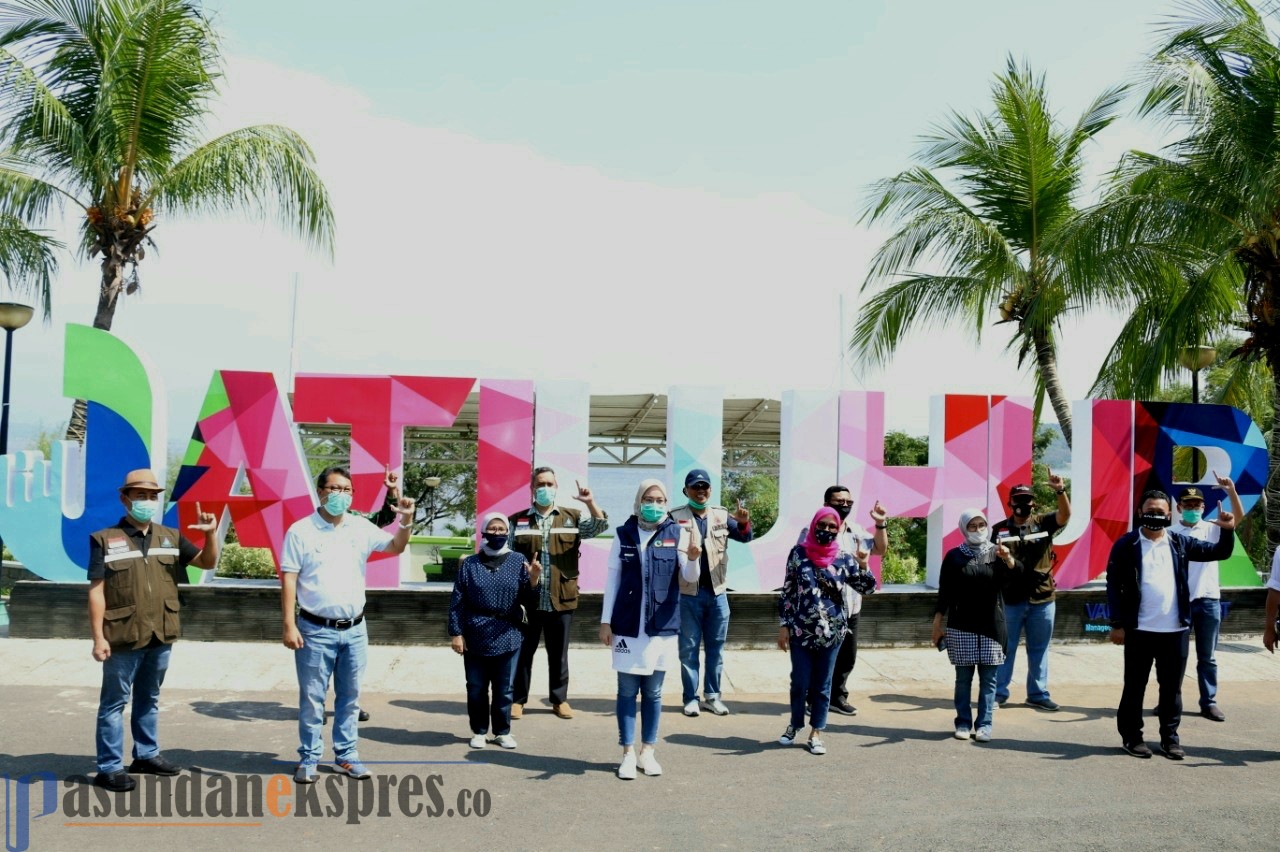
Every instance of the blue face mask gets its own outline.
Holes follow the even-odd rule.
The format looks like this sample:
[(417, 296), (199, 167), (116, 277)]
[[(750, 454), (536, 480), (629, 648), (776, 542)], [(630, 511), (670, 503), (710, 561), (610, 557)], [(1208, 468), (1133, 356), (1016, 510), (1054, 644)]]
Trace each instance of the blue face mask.
[(141, 523), (148, 523), (158, 514), (160, 507), (159, 500), (136, 500), (131, 502), (129, 513), (132, 518)]
[(508, 537), (507, 533), (493, 533), (485, 532), (483, 535), (486, 547), (494, 551), (500, 550), (508, 544)]
[(556, 495), (556, 486), (537, 486), (534, 491), (534, 500), (537, 505), (541, 507), (547, 507), (553, 505)]
[(1184, 509), (1181, 514), (1182, 518), (1187, 524), (1194, 525), (1201, 521), (1203, 514), (1203, 508), (1199, 509)]
[(666, 508), (664, 504), (648, 503), (641, 504), (641, 519), (648, 523), (655, 523), (661, 520), (666, 514)]
[(329, 492), (326, 497), (323, 506), (324, 510), (331, 516), (339, 516), (344, 514), (351, 508), (353, 495), (349, 492)]

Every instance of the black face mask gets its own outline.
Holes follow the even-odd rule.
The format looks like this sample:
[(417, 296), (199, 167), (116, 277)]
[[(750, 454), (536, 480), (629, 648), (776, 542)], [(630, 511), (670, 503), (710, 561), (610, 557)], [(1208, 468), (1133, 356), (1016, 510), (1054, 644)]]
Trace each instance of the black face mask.
[(1031, 514), (1033, 504), (1030, 502), (1016, 502), (1011, 504), (1012, 506), (1012, 511), (1014, 515), (1025, 517)]
[(822, 545), (828, 545), (835, 541), (837, 534), (835, 531), (823, 530), (814, 530), (814, 537), (817, 542)]
[(1170, 526), (1171, 520), (1169, 516), (1158, 512), (1142, 513), (1139, 519), (1141, 526), (1146, 529), (1154, 531), (1160, 530)]
[(842, 520), (846, 519), (851, 512), (853, 507), (850, 505), (831, 505), (830, 507), (837, 513)]

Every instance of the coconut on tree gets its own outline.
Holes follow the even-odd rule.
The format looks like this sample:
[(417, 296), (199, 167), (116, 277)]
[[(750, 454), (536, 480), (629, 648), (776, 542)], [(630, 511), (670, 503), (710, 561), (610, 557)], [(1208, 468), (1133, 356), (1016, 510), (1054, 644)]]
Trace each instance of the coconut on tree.
[[(274, 217), (287, 229), (324, 251), (332, 251), (334, 222), (328, 194), (314, 167), (314, 154), (298, 133), (278, 125), (253, 125), (208, 140), (202, 132), (221, 78), (221, 55), (216, 34), (198, 4), (185, 0), (10, 0), (0, 3), (0, 141), (14, 156), (0, 163), (0, 216), (25, 211), (41, 215), (70, 204), (82, 213), (82, 252), (100, 264), (100, 292), (93, 326), (110, 330), (119, 298), (139, 288), (138, 269), (160, 223), (185, 214), (228, 213)], [(68, 428), (68, 438), (84, 439), (84, 404), (78, 401)]]

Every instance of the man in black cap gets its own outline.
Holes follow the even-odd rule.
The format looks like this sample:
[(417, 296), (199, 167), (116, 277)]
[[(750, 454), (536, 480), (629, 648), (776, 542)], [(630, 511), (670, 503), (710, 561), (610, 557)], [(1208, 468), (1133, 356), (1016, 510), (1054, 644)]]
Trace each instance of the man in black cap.
[[(1195, 638), (1200, 714), (1214, 721), (1225, 721), (1225, 715), (1217, 705), (1217, 669), (1215, 652), (1221, 624), (1219, 565), (1217, 561), (1203, 562), (1191, 561), (1188, 566), (1191, 628)], [(1176, 505), (1180, 515), (1175, 529), (1192, 538), (1210, 543), (1218, 543), (1220, 534), (1219, 520), (1204, 520), (1204, 493), (1193, 485), (1183, 490)], [(1216, 477), (1218, 485), (1226, 491), (1236, 518), (1244, 517), (1243, 508), (1233, 482), (1229, 477)]]
[(703, 700), (707, 709), (720, 717), (730, 712), (721, 700), (722, 650), (727, 637), (729, 610), (727, 592), (728, 539), (749, 543), (753, 536), (749, 513), (739, 499), (733, 514), (723, 507), (709, 505), (711, 489), (709, 472), (695, 468), (686, 475), (684, 491), (688, 504), (670, 512), (671, 517), (683, 526), (696, 526), (703, 542), (700, 560), (700, 574), (697, 583), (687, 583), (681, 578), (681, 626), (679, 638), (679, 654), (681, 662), (683, 712), (688, 716), (699, 716), (699, 647), (705, 643), (705, 677), (703, 681)]
[(1049, 711), (1058, 711), (1059, 705), (1050, 698), (1048, 683), (1048, 650), (1052, 637), (1055, 615), (1055, 561), (1051, 538), (1070, 521), (1071, 508), (1063, 478), (1050, 470), (1048, 484), (1057, 494), (1056, 513), (1035, 513), (1034, 493), (1030, 486), (1021, 483), (1011, 489), (1008, 504), (1012, 516), (992, 526), (992, 540), (1007, 545), (1027, 569), (1012, 579), (1003, 591), (1008, 638), (1005, 659), (997, 674), (996, 699), (999, 707), (1008, 702), (1019, 637), (1026, 627), (1028, 672), (1026, 684), (1028, 704)]

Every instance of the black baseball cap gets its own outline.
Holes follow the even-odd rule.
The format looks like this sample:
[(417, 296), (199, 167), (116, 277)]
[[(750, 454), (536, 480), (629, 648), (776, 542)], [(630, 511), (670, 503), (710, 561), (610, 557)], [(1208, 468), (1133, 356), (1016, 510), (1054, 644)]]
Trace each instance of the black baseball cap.
[(1025, 484), (1020, 484), (1013, 487), (1010, 491), (1010, 500), (1020, 496), (1034, 497), (1034, 492), (1032, 488)]
[(687, 475), (685, 481), (685, 486), (688, 487), (695, 484), (702, 483), (709, 486), (712, 482), (707, 471), (703, 469), (693, 469)]

